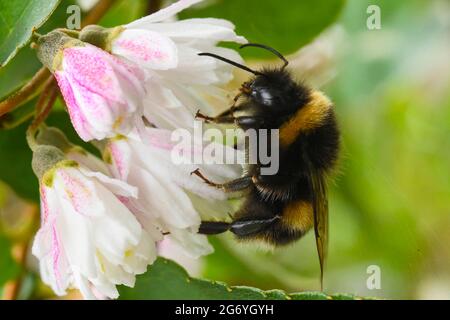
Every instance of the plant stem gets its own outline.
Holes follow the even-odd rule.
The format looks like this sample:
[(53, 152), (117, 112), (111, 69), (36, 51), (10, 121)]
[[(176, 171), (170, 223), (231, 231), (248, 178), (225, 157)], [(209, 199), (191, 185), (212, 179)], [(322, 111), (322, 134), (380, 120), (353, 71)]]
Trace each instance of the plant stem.
[(42, 110), (35, 119), (31, 125), (32, 129), (36, 129), (40, 126), (39, 125), (43, 123), (48, 116), (55, 102), (58, 95), (58, 89), (54, 83), (52, 83), (52, 85), (49, 89), (48, 98), (47, 102)]
[(39, 40), (39, 39), (42, 35), (38, 33), (35, 30), (32, 34), (31, 38), (32, 42), (31, 46), (34, 50), (33, 46), (36, 46), (36, 43), (35, 42)]
[(88, 25), (94, 24), (98, 22), (110, 8), (115, 2), (114, 0), (100, 0), (89, 12), (87, 16), (83, 19), (81, 26), (82, 28)]
[(27, 141), (30, 148), (34, 151), (37, 145), (35, 138), (36, 131), (39, 127), (45, 120), (49, 114), (51, 110), (58, 95), (58, 89), (54, 81), (53, 77), (48, 79), (36, 105), (36, 111), (34, 120), (28, 128), (26, 135)]
[(42, 112), (45, 102), (49, 96), (50, 90), (54, 85), (54, 79), (53, 77), (49, 77), (44, 84), (42, 93), (38, 100), (36, 105), (35, 114), (38, 115)]
[(29, 119), (34, 115), (34, 110), (29, 110), (28, 113), (18, 118), (14, 116), (10, 113), (1, 117), (0, 118), (0, 130), (9, 130), (14, 128), (18, 126)]
[(49, 77), (50, 73), (46, 67), (42, 67), (27, 84), (18, 91), (4, 100), (0, 102), (0, 116), (1, 116), (9, 112), (24, 102), (43, 84), (45, 80)]

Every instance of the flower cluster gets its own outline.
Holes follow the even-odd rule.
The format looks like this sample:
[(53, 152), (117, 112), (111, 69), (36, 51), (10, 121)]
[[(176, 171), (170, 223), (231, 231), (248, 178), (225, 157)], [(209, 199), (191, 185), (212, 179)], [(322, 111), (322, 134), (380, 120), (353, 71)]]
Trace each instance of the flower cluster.
[[(58, 29), (40, 37), (37, 43), (38, 57), (56, 78), (73, 125), (80, 138), (95, 145), (103, 156), (103, 160), (69, 142), (60, 130), (44, 126), (39, 129), (33, 156), (33, 168), (40, 181), (41, 207), (41, 226), (34, 241), (33, 253), (39, 260), (42, 279), (59, 295), (65, 294), (69, 288), (78, 288), (85, 298), (118, 298), (117, 285), (133, 286), (137, 274), (144, 273), (149, 265), (156, 259), (158, 242), (167, 237), (192, 257), (199, 257), (212, 251), (205, 237), (197, 234), (201, 219), (192, 198), (214, 199), (226, 204), (224, 193), (189, 176), (199, 165), (175, 164), (170, 160), (174, 144), (171, 140), (171, 129), (182, 127), (190, 130), (193, 125), (195, 110), (211, 111), (216, 103), (225, 103), (226, 97), (221, 87), (232, 78), (230, 67), (219, 61), (197, 55), (204, 51), (213, 52), (237, 61), (241, 59), (235, 51), (216, 46), (223, 41), (244, 43), (245, 39), (236, 35), (230, 22), (217, 19), (192, 19), (177, 21), (173, 18), (176, 13), (202, 0), (181, 0), (166, 8), (126, 25), (108, 29), (97, 26), (88, 26), (75, 38)], [(218, 181), (235, 177), (240, 173), (230, 166), (201, 165), (201, 170)], [(195, 148), (187, 148), (183, 154), (196, 153)]]

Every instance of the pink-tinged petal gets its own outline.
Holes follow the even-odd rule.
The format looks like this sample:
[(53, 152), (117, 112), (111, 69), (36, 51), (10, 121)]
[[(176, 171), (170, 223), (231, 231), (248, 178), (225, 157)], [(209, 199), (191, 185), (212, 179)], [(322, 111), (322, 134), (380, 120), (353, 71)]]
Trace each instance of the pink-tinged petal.
[(86, 129), (86, 120), (83, 115), (78, 105), (76, 100), (72, 89), (64, 73), (65, 72), (56, 72), (55, 75), (62, 94), (66, 103), (70, 118), (73, 125), (78, 134), (83, 141), (88, 141), (92, 139), (90, 132)]
[(136, 117), (140, 117), (142, 110), (142, 100), (146, 93), (144, 84), (146, 73), (133, 62), (119, 58), (89, 44), (65, 48), (63, 54), (62, 70), (54, 72), (67, 104), (70, 117), (77, 132), (84, 141), (95, 139), (99, 140), (120, 134), (127, 135), (134, 125)]
[(51, 227), (52, 241), (52, 249), (51, 253), (52, 259), (52, 266), (57, 286), (61, 289), (63, 287), (61, 279), (62, 279), (61, 271), (60, 269), (62, 249), (61, 246), (56, 229), (54, 222)]
[[(51, 212), (47, 216), (45, 223), (43, 222), (40, 229), (37, 233), (33, 243), (32, 252), (40, 261), (40, 265), (42, 277), (45, 282), (51, 285), (56, 294), (61, 295), (65, 294), (70, 281), (68, 273), (69, 273), (67, 261), (62, 243), (61, 243), (56, 222), (60, 214), (59, 203), (48, 203), (47, 206)], [(51, 202), (58, 201), (54, 198), (54, 194), (50, 188), (43, 192), (47, 201)]]
[(48, 219), (50, 215), (50, 207), (48, 201), (47, 194), (47, 190), (44, 186), (40, 186), (40, 194), (41, 214), (41, 223), (42, 225), (46, 223), (47, 223)]
[(126, 26), (128, 27), (135, 28), (139, 28), (155, 22), (159, 22), (167, 19), (172, 17), (183, 10), (193, 5), (204, 0), (181, 0), (177, 2), (150, 15), (134, 21)]
[(78, 111), (84, 120), (84, 127), (89, 129), (91, 139), (102, 139), (108, 136), (112, 136), (114, 132), (114, 126), (116, 119), (120, 117), (121, 113), (125, 113), (126, 109), (125, 105), (109, 101), (97, 94), (90, 91), (80, 84), (70, 74), (66, 74), (66, 78), (71, 87), (73, 95), (77, 102)]
[(144, 85), (145, 77), (144, 71), (135, 65), (127, 64), (124, 63), (124, 59), (116, 59), (120, 62), (114, 64), (114, 67), (118, 81), (125, 98), (126, 102), (124, 106), (123, 112), (129, 115), (132, 113), (137, 114), (141, 114), (142, 106), (143, 106), (142, 101), (146, 94), (146, 90)]
[(171, 138), (172, 132), (169, 130), (150, 128), (149, 128), (145, 131), (147, 131), (147, 135), (148, 141), (143, 141), (154, 147), (165, 150), (172, 150), (175, 144), (172, 142)]
[(57, 295), (64, 295), (68, 286), (68, 272), (67, 265), (63, 251), (54, 227), (54, 223), (49, 223), (40, 229), (37, 234), (33, 243), (32, 252), (40, 261), (40, 270), (43, 281), (50, 285)]
[(131, 152), (129, 146), (126, 142), (126, 140), (113, 140), (109, 142), (107, 147), (111, 157), (112, 164), (112, 169), (115, 176), (120, 179), (126, 181), (128, 177), (129, 172), (131, 163)]
[(63, 71), (71, 75), (77, 82), (88, 90), (94, 92), (108, 100), (123, 103), (125, 102), (117, 80), (113, 68), (109, 62), (111, 58), (108, 53), (94, 46), (86, 44), (84, 47), (72, 47), (64, 49), (63, 54)]
[(112, 44), (112, 53), (121, 56), (146, 67), (157, 70), (164, 70), (176, 67), (178, 62), (177, 52), (177, 48), (173, 41), (166, 37), (156, 32), (138, 29), (125, 29)]
[(130, 81), (135, 88), (144, 91), (142, 83), (145, 79), (145, 73), (139, 65), (133, 62), (122, 59), (113, 55), (108, 55), (111, 64), (116, 72), (119, 72), (126, 80)]
[(171, 140), (171, 131), (162, 129), (156, 129), (145, 127), (143, 123), (137, 123), (137, 135), (133, 133), (133, 134), (129, 136), (134, 138), (134, 140), (142, 141), (144, 144), (169, 151), (173, 148), (174, 144)]
[(83, 175), (79, 173), (77, 169), (62, 168), (57, 171), (55, 179), (56, 181), (55, 188), (61, 186), (62, 190), (58, 190), (65, 200), (68, 201), (75, 212), (83, 216), (88, 216), (91, 212), (96, 211), (103, 207), (102, 203), (99, 203), (96, 199), (95, 189), (93, 187), (93, 183), (87, 179), (83, 177)]

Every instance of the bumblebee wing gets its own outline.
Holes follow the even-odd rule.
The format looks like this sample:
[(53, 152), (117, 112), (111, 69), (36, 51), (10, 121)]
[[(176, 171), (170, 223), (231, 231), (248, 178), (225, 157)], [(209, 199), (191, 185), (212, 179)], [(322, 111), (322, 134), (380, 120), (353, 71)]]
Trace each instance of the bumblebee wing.
[(318, 253), (321, 272), (321, 289), (323, 286), (323, 276), (328, 244), (328, 203), (326, 182), (324, 173), (314, 169), (310, 171), (310, 180), (313, 193), (313, 204), (314, 224), (314, 228), (316, 241), (316, 245)]

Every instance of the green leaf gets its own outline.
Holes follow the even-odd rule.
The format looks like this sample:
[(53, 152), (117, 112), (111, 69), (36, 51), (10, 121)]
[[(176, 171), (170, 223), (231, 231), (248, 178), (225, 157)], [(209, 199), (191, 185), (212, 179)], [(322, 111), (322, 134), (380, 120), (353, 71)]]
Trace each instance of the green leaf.
[(8, 0), (0, 0), (0, 30), (3, 30), (0, 34), (0, 66), (5, 65), (11, 58), (15, 56), (20, 48), (26, 45), (32, 35), (33, 31), (41, 26), (49, 17), (58, 5), (59, 0), (48, 0), (46, 1), (36, 0), (14, 1)]
[[(265, 44), (275, 48), (285, 54), (294, 52), (309, 42), (327, 27), (335, 21), (344, 5), (345, 0), (264, 0), (218, 0), (210, 2), (211, 6), (199, 6), (179, 13), (181, 18), (211, 17), (228, 19), (236, 25), (236, 31), (252, 42)], [(262, 50), (248, 48), (242, 51), (243, 56), (254, 57), (270, 57), (268, 53), (263, 54)]]
[[(281, 290), (273, 290), (265, 291), (255, 288), (243, 286), (228, 286), (221, 282), (198, 279), (190, 277), (184, 269), (172, 261), (162, 258), (158, 258), (156, 262), (152, 265), (147, 273), (138, 277), (134, 288), (119, 286), (120, 299), (125, 300), (164, 299), (170, 299), (181, 300), (185, 299), (202, 300), (206, 299), (219, 300), (289, 300), (293, 299), (306, 300), (320, 300), (324, 299), (329, 300), (334, 299), (334, 296), (330, 296), (320, 292), (308, 292), (288, 294)], [(350, 297), (348, 294), (344, 297)]]
[(19, 266), (13, 259), (11, 255), (11, 243), (7, 239), (0, 235), (0, 288), (9, 280), (14, 279), (18, 274), (20, 270)]
[(145, 9), (146, 11), (148, 0), (120, 0), (115, 3), (112, 7), (100, 21), (98, 24), (105, 27), (114, 27), (119, 25), (123, 25), (131, 22), (145, 15)]
[(35, 53), (30, 47), (25, 47), (20, 50), (13, 60), (7, 65), (0, 69), (0, 100), (3, 100), (13, 92), (17, 90), (25, 84), (39, 69), (42, 65), (37, 58)]
[(290, 295), (293, 300), (329, 300), (330, 298), (331, 297), (321, 292), (301, 292), (299, 293), (294, 293)]
[(32, 154), (27, 144), (25, 134), (28, 124), (25, 123), (11, 130), (0, 131), (0, 167), (2, 168), (0, 171), (0, 179), (10, 186), (18, 195), (31, 200), (37, 200), (39, 196), (37, 180), (31, 168), (31, 160)]

